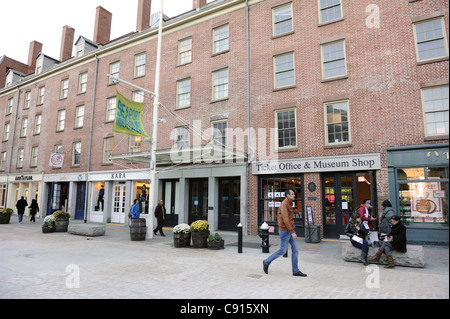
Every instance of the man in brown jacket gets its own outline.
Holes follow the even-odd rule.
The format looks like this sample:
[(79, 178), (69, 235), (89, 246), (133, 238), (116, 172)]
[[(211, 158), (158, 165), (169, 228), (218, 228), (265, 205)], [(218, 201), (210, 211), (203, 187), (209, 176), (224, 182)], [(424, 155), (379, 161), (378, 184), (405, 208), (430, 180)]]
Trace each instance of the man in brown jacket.
[(293, 201), (295, 197), (295, 192), (291, 189), (286, 190), (286, 199), (282, 202), (277, 214), (277, 219), (281, 244), (280, 245), (280, 249), (274, 253), (269, 257), (263, 261), (263, 269), (266, 274), (268, 274), (268, 268), (271, 262), (277, 258), (283, 255), (287, 252), (288, 246), (288, 242), (291, 246), (292, 250), (292, 270), (294, 276), (299, 276), (306, 277), (307, 275), (301, 272), (298, 267), (298, 250), (296, 242), (297, 236), (295, 232), (294, 225), (294, 218)]

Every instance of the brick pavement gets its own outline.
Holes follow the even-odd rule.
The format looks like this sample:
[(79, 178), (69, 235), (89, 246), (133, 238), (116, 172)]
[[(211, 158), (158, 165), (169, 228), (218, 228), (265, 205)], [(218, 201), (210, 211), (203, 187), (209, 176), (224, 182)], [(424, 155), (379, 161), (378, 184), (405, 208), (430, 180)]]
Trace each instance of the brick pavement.
[[(173, 248), (171, 230), (166, 230), (167, 237), (157, 237), (141, 242), (134, 242), (130, 240), (128, 227), (107, 225), (106, 235), (88, 240), (84, 237), (62, 233), (41, 234), (41, 219), (35, 224), (18, 224), (14, 216), (10, 225), (0, 225), (0, 241), (2, 245), (0, 257), (0, 297), (5, 298), (84, 298), (117, 298), (142, 299), (146, 298), (181, 299), (277, 299), (282, 298), (297, 299), (332, 298), (409, 299), (422, 298), (449, 299), (449, 247), (425, 246), (426, 268), (414, 268), (398, 267), (389, 270), (374, 265), (365, 267), (361, 264), (344, 262), (341, 257), (341, 241), (323, 241), (317, 244), (309, 244), (299, 237), (299, 269), (309, 275), (305, 278), (292, 277), (290, 258), (286, 259), (281, 257), (271, 264), (268, 276), (262, 272), (262, 260), (268, 257), (257, 248), (260, 238), (255, 236), (245, 236), (243, 254), (237, 254), (237, 235), (229, 232), (220, 232), (225, 239), (225, 249), (218, 251), (189, 248)], [(279, 237), (274, 235), (271, 239), (271, 254), (279, 247)]]

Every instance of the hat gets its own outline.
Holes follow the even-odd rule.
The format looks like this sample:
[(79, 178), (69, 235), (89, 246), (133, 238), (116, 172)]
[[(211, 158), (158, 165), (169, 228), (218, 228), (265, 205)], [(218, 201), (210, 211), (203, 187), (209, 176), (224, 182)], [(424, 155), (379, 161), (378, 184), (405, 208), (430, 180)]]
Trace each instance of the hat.
[(392, 216), (391, 219), (398, 221), (400, 221), (400, 217), (398, 216)]

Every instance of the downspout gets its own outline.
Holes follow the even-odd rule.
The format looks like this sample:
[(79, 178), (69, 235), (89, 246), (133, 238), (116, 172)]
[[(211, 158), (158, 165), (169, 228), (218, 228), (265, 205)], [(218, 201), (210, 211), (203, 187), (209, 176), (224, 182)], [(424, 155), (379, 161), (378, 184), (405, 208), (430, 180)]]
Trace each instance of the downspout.
[(251, 119), (250, 115), (251, 109), (251, 103), (250, 96), (251, 92), (250, 87), (251, 82), (250, 79), (250, 41), (249, 18), (249, 7), (248, 0), (246, 0), (246, 24), (247, 52), (246, 56), (247, 70), (247, 145), (249, 156), (247, 160), (246, 174), (247, 186), (247, 192), (246, 215), (244, 229), (244, 234), (248, 234), (248, 229), (249, 203), (249, 174), (250, 164), (254, 161), (255, 157), (255, 150), (251, 144)]
[(9, 161), (7, 179), (5, 195), (6, 198), (5, 203), (5, 208), (9, 207), (8, 206), (8, 199), (9, 183), (9, 179), (11, 171), (12, 162), (15, 137), (16, 127), (18, 117), (18, 113), (20, 102), (20, 88), (21, 87), (17, 86), (18, 95), (17, 99), (16, 114), (14, 121), (14, 127), (11, 135), (11, 131), (10, 129), (10, 134), (12, 137), (10, 152), (10, 156)]
[(93, 90), (93, 94), (91, 114), (90, 131), (89, 138), (88, 161), (86, 176), (86, 181), (85, 200), (85, 204), (84, 223), (87, 223), (87, 216), (89, 209), (88, 204), (89, 206), (89, 177), (91, 158), (92, 141), (93, 127), (94, 115), (94, 111), (96, 96), (97, 87), (98, 69), (98, 65), (99, 59), (97, 54), (95, 54), (96, 63), (95, 68), (94, 86)]

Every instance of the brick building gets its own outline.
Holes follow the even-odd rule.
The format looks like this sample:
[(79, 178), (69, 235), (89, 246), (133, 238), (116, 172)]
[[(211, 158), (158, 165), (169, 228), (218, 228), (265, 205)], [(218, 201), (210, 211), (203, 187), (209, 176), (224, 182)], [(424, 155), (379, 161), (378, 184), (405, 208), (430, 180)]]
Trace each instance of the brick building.
[[(419, 0), (379, 1), (216, 0), (208, 3), (193, 0), (193, 10), (164, 20), (159, 118), (165, 118), (158, 127), (157, 162), (158, 168), (157, 197), (164, 199), (168, 214), (167, 224), (189, 223), (200, 218), (210, 220), (212, 230), (233, 230), (240, 221), (246, 233), (255, 234), (264, 220), (276, 231), (276, 210), (288, 186), (295, 189), (296, 232), (303, 237), (307, 220), (321, 226), (323, 237), (339, 238), (350, 216), (366, 198), (374, 203), (372, 216), (381, 216), (381, 201), (388, 199), (408, 227), (408, 240), (424, 242), (448, 242), (448, 1)], [(76, 52), (72, 58), (73, 27), (63, 27), (60, 61), (39, 53), (34, 74), (26, 75), (0, 91), (0, 118), (3, 118), (0, 171), (1, 204), (11, 207), (20, 195), (38, 199), (43, 211), (48, 213), (65, 205), (75, 218), (101, 222), (126, 222), (126, 214), (134, 198), (141, 198), (143, 212), (148, 211), (149, 155), (150, 143), (146, 140), (112, 132), (117, 90), (126, 97), (147, 103), (142, 119), (146, 130), (151, 131), (152, 97), (126, 84), (110, 82), (107, 73), (153, 92), (156, 60), (157, 29), (150, 21), (151, 0), (139, 0), (136, 31), (114, 40), (110, 40), (111, 13), (98, 6), (93, 41), (82, 35), (75, 43)], [(105, 194), (102, 200), (97, 197), (102, 187)]]

